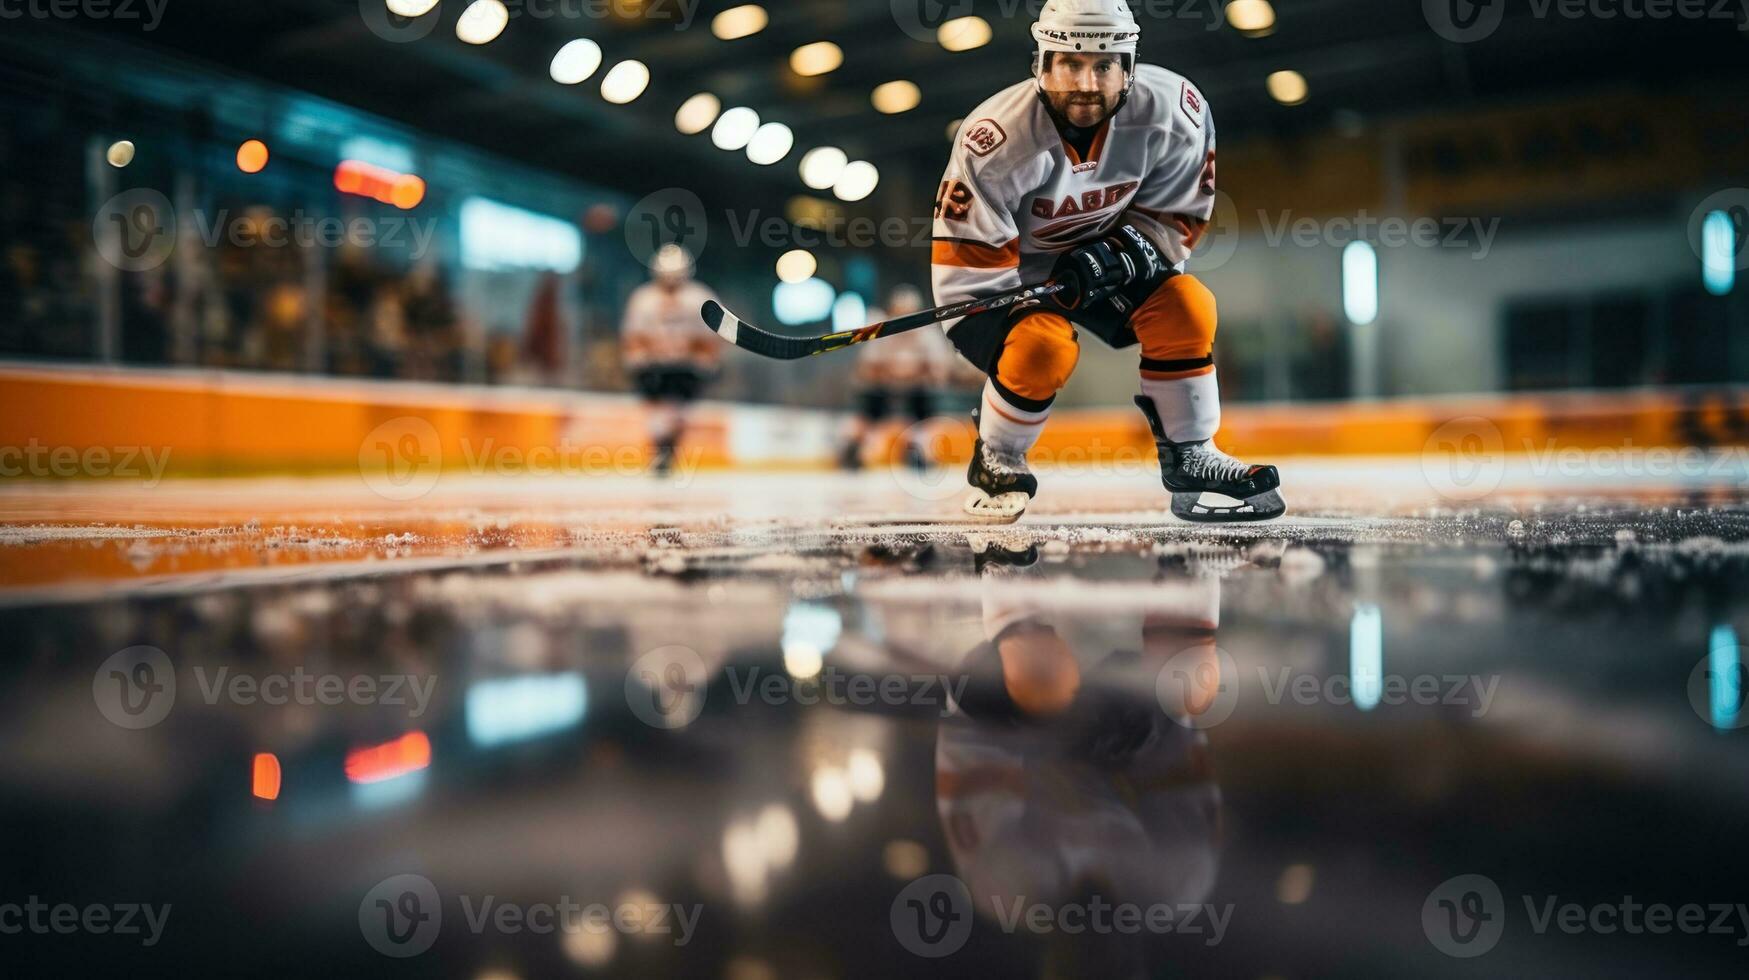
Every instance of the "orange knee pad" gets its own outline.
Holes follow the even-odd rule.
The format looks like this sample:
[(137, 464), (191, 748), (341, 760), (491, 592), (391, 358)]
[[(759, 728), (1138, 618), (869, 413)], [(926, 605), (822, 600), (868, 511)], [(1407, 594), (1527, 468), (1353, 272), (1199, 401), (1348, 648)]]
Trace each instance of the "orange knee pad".
[[(1211, 354), (1218, 321), (1217, 301), (1213, 293), (1192, 275), (1180, 274), (1169, 278), (1138, 308), (1131, 321), (1131, 326), (1141, 342), (1143, 359), (1156, 362), (1177, 362), (1208, 358)], [(1164, 372), (1143, 370), (1151, 376), (1167, 378), (1201, 375), (1213, 370), (1212, 364), (1184, 370)]]
[(1003, 387), (1021, 397), (1043, 401), (1052, 398), (1065, 384), (1078, 362), (1079, 349), (1074, 328), (1067, 319), (1056, 313), (1039, 311), (1028, 314), (1010, 329), (997, 363), (996, 377)]

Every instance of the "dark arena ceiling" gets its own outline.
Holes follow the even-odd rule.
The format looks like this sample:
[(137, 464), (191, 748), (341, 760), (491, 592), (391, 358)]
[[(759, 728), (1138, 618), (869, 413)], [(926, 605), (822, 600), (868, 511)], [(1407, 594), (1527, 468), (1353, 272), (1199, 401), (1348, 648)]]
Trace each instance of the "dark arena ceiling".
[[(469, 45), (455, 36), (465, 0), (442, 0), (428, 34), (412, 42), (393, 43), (372, 32), (360, 9), (383, 0), (159, 0), (168, 4), (155, 31), (113, 20), (67, 28), (19, 22), (24, 29), (96, 31), (326, 97), (538, 166), (637, 194), (669, 185), (731, 187), (751, 200), (775, 200), (804, 191), (795, 163), (812, 146), (834, 145), (881, 168), (884, 192), (928, 192), (945, 160), (948, 127), (996, 89), (1026, 76), (1031, 42), (1027, 31), (1041, 0), (792, 0), (764, 4), (770, 22), (756, 34), (729, 41), (713, 36), (712, 20), (735, 0), (509, 0), (509, 27), (488, 45)], [(1143, 28), (1142, 59), (1179, 70), (1198, 83), (1213, 106), (1224, 140), (1277, 138), (1376, 120), (1583, 90), (1603, 82), (1676, 97), (1698, 83), (1740, 83), (1749, 73), (1749, 36), (1739, 0), (1705, 0), (1707, 18), (1559, 17), (1560, 6), (1486, 0), (1276, 0), (1268, 32), (1248, 35), (1232, 27), (1221, 0), (1133, 0)], [(684, 136), (673, 124), (677, 106), (699, 91), (714, 93), (725, 107), (744, 105), (793, 128), (796, 148), (780, 164), (764, 168), (712, 146), (708, 135)], [(604, 51), (603, 67), (584, 84), (563, 87), (548, 76), (550, 60), (566, 40), (594, 38)], [(598, 85), (608, 67), (626, 58), (644, 62), (652, 72), (649, 88), (630, 105), (609, 104)], [(932, 30), (949, 17), (981, 16), (992, 28), (988, 44), (950, 53)], [(1430, 17), (1490, 17), (1499, 4), (1504, 22), (1482, 41), (1454, 44), (1430, 27)], [(842, 48), (842, 66), (824, 75), (802, 78), (789, 65), (793, 50), (822, 40)], [(897, 115), (880, 114), (870, 103), (876, 85), (911, 80), (922, 92), (917, 107)], [(1310, 97), (1300, 105), (1279, 105), (1266, 90), (1265, 77), (1286, 68), (1306, 77)], [(1642, 7), (1642, 0), (1585, 0), (1594, 5)]]

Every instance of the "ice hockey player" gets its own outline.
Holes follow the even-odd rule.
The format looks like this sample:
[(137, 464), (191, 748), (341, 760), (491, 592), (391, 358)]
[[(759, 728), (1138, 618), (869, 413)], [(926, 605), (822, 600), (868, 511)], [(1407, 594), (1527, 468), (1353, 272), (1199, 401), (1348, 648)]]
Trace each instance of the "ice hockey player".
[(1275, 467), (1243, 464), (1214, 447), (1221, 414), (1212, 352), (1217, 304), (1209, 289), (1181, 268), (1213, 215), (1217, 145), (1210, 107), (1191, 82), (1163, 68), (1135, 63), (1140, 31), (1126, 0), (1047, 0), (1034, 26), (1033, 78), (1000, 92), (965, 117), (936, 197), (932, 259), (935, 301), (944, 305), (1010, 291), (1026, 283), (1057, 279), (1069, 287), (1040, 306), (983, 313), (944, 324), (957, 351), (989, 374), (976, 418), (979, 433), (967, 479), (973, 488), (964, 508), (975, 519), (998, 523), (1016, 521), (1038, 490), (1026, 458), (1079, 357), (1077, 326), (1118, 349), (1140, 344), (1140, 395), (1135, 399), (1151, 427), (1174, 514), (1192, 521), (1267, 520), (1285, 512)]
[(664, 245), (650, 261), (652, 281), (636, 288), (627, 301), (621, 330), (622, 360), (648, 407), (648, 430), (652, 448), (651, 471), (661, 476), (671, 471), (684, 430), (686, 407), (697, 398), (703, 386), (718, 373), (723, 345), (699, 322), (698, 311), (703, 303), (716, 297), (709, 288), (693, 280), (693, 258), (681, 245)]
[[(950, 364), (956, 357), (939, 330), (924, 329), (912, 331), (859, 347), (854, 379), (856, 410), (848, 422), (840, 450), (841, 467), (851, 470), (859, 469), (880, 421), (895, 416), (907, 422), (901, 451), (908, 465), (921, 470), (930, 464), (928, 445), (921, 425), (933, 416), (936, 393), (948, 382)], [(868, 312), (874, 322), (909, 315), (924, 309), (926, 305), (917, 287), (901, 284), (890, 291), (887, 308)]]

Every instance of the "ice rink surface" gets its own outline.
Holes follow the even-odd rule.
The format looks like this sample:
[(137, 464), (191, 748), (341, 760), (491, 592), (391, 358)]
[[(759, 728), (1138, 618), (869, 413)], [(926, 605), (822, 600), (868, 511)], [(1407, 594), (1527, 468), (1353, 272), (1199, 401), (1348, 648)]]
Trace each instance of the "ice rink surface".
[[(151, 964), (229, 974), (658, 975), (750, 977), (915, 975), (1192, 976), (1738, 976), (1748, 943), (1749, 777), (1738, 633), (1748, 627), (1749, 515), (1740, 466), (1683, 485), (1653, 478), (1556, 479), (1517, 464), (1455, 477), (1412, 461), (1284, 465), (1289, 517), (1266, 525), (1192, 526), (1167, 518), (1154, 474), (1051, 472), (1024, 523), (1000, 530), (955, 524), (959, 474), (868, 473), (521, 481), (449, 480), (381, 493), (357, 479), (13, 486), (0, 491), (0, 631), (10, 646), (0, 698), (0, 810), (11, 839), (5, 893), (77, 904), (112, 895), (169, 905)], [(6, 937), (25, 972), (120, 968), (137, 961), (143, 936)], [(1577, 936), (1560, 926), (1565, 913), (1639, 922), (1663, 904), (1667, 926)], [(566, 904), (645, 911), (633, 928), (569, 927)], [(1706, 929), (1674, 925), (1701, 903)]]

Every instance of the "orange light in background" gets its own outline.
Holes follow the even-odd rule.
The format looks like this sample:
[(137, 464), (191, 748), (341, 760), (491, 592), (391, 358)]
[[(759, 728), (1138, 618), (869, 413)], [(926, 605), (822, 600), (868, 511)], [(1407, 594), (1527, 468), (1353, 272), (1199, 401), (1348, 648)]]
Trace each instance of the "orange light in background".
[(354, 160), (343, 160), (336, 169), (334, 183), (336, 189), (344, 193), (367, 197), (406, 210), (413, 208), (423, 201), (426, 193), (426, 184), (421, 178)]
[(397, 180), (390, 192), (390, 203), (403, 210), (409, 210), (417, 206), (425, 197), (426, 183), (418, 176), (406, 175)]
[(274, 753), (258, 753), (253, 757), (252, 776), (252, 793), (257, 798), (265, 800), (276, 800), (280, 793), (282, 777), (280, 761)]
[(431, 759), (429, 738), (422, 731), (415, 731), (387, 743), (355, 749), (348, 753), (345, 760), (345, 772), (349, 781), (356, 783), (372, 783), (386, 780), (427, 768)]
[(269, 159), (269, 152), (267, 146), (260, 140), (252, 139), (241, 144), (236, 155), (236, 162), (238, 167), (242, 172), (250, 174), (258, 173), (265, 168)]

